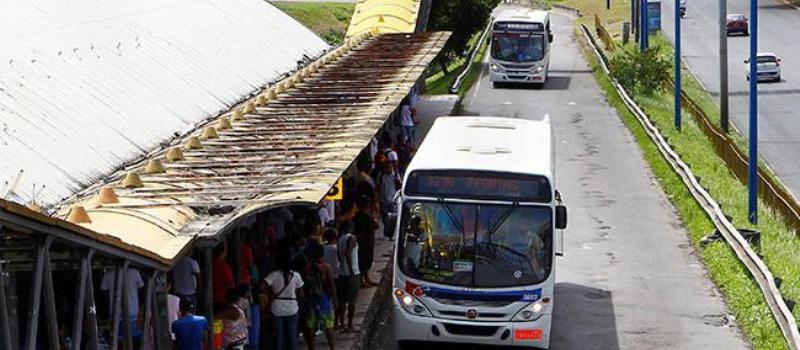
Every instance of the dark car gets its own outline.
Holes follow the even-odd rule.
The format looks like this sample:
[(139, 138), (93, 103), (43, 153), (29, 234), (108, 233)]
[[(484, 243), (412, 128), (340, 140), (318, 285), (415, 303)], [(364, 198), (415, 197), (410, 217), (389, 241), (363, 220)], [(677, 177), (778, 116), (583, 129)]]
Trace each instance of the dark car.
[(726, 18), (726, 24), (727, 34), (730, 35), (734, 33), (739, 33), (745, 36), (749, 36), (749, 24), (748, 20), (746, 16), (742, 14), (728, 14)]

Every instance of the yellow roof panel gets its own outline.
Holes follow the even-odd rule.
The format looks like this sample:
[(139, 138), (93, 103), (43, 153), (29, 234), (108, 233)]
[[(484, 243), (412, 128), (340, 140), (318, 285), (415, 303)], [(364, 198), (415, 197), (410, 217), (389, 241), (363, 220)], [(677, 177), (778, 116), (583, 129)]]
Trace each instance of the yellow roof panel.
[(357, 4), (348, 29), (347, 38), (375, 31), (382, 34), (387, 33), (411, 33), (415, 32), (420, 5), (420, 0), (364, 0)]

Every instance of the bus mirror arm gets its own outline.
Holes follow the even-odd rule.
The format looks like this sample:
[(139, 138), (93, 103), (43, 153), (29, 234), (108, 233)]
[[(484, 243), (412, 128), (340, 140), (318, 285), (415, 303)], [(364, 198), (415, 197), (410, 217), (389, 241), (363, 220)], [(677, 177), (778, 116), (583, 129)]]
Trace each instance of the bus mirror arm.
[(555, 206), (555, 215), (556, 213), (555, 223), (556, 229), (565, 229), (567, 225), (567, 210), (566, 206), (559, 204)]

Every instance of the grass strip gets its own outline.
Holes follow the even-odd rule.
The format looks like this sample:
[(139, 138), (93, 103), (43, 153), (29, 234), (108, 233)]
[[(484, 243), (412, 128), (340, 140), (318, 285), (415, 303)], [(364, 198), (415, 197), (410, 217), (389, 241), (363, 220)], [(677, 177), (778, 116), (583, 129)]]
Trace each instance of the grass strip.
[(335, 3), (331, 2), (309, 3), (277, 2), (272, 2), (272, 4), (317, 34), (329, 44), (334, 45), (341, 44), (346, 34), (350, 20), (355, 8), (355, 3)]
[[(635, 136), (644, 154), (645, 158), (671, 202), (675, 205), (690, 234), (691, 241), (708, 270), (712, 279), (721, 290), (738, 324), (756, 349), (783, 349), (787, 347), (780, 331), (769, 310), (758, 286), (727, 244), (723, 242), (715, 242), (703, 248), (699, 243), (701, 238), (713, 231), (713, 225), (680, 179), (661, 156), (641, 126), (626, 108), (606, 77), (599, 68), (594, 56), (586, 52), (584, 46), (584, 53), (593, 68), (596, 79), (609, 98), (609, 103), (617, 109), (624, 122)], [(668, 139), (672, 147), (702, 180), (701, 182), (721, 205), (727, 214), (733, 217), (736, 223), (746, 223), (746, 188), (734, 178), (721, 159), (713, 153), (711, 144), (693, 120), (686, 120), (682, 132), (676, 132), (672, 126), (672, 93), (664, 92), (650, 97), (640, 97), (635, 100)], [(793, 233), (785, 227), (775, 212), (765, 207), (762, 202), (761, 223), (757, 228), (762, 231), (762, 253), (768, 266), (774, 274), (785, 279), (781, 291), (785, 297), (797, 300), (798, 290), (798, 257), (795, 253), (800, 246)]]
[[(425, 94), (430, 95), (450, 94), (449, 89), (455, 81), (457, 77), (462, 71), (467, 62), (470, 54), (480, 38), (482, 30), (472, 34), (465, 50), (467, 53), (466, 57), (459, 57), (448, 64), (447, 75), (442, 71), (440, 67), (436, 65), (432, 65), (426, 80), (426, 89)], [(482, 43), (482, 47), (479, 52), (471, 69), (469, 74), (473, 74), (472, 71), (476, 65), (480, 66), (488, 41)], [(467, 91), (471, 84), (475, 79), (474, 75), (471, 82), (466, 80), (458, 91), (461, 96), (465, 93), (464, 86), (467, 86)], [(468, 75), (465, 79), (470, 79)]]

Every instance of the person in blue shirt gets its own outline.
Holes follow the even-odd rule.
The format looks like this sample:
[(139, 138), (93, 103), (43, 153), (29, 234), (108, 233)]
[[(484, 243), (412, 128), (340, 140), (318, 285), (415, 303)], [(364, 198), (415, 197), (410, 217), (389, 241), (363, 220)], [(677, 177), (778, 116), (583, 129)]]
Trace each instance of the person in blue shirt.
[(182, 298), (180, 302), (180, 309), (181, 317), (172, 323), (171, 328), (175, 336), (176, 349), (181, 350), (202, 350), (207, 338), (207, 331), (209, 328), (209, 322), (203, 317), (192, 314), (194, 307), (190, 301)]

